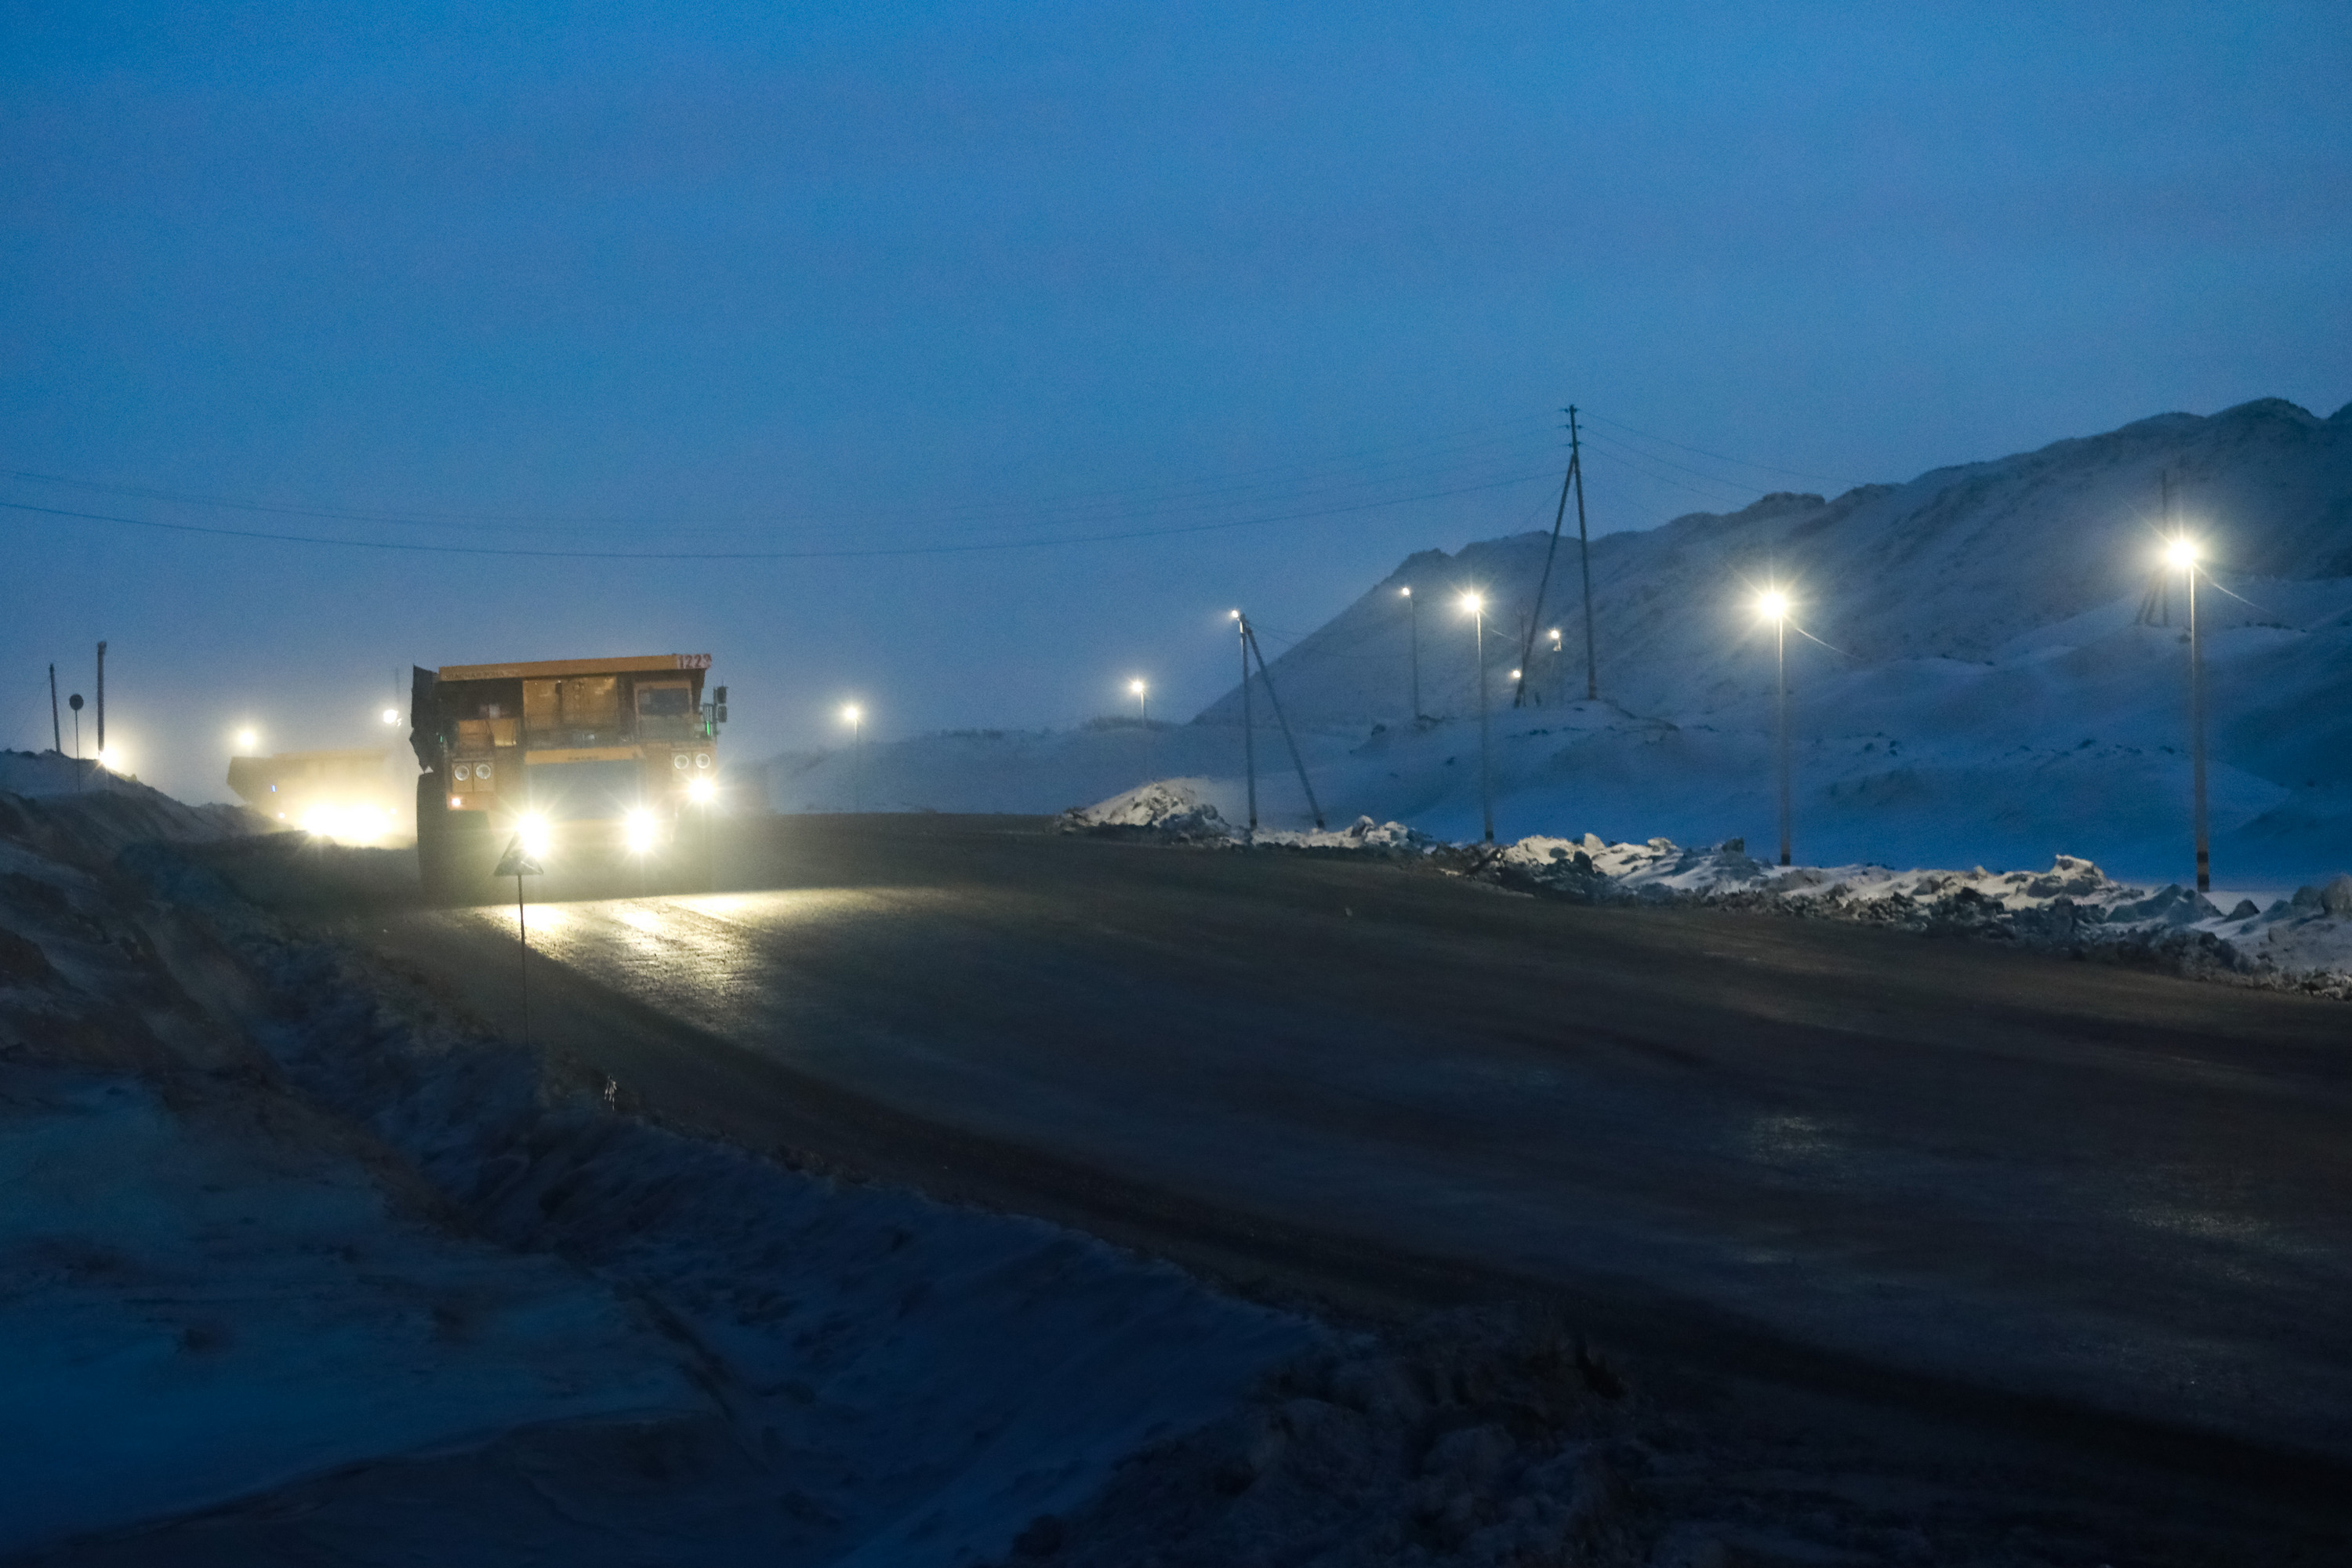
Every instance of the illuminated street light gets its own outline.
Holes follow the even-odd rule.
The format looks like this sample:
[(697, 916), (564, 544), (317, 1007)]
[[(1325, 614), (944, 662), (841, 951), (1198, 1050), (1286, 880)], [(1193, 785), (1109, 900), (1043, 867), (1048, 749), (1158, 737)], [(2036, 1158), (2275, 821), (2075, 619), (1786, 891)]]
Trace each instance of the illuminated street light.
[(2192, 814), (2197, 890), (2201, 893), (2210, 890), (2206, 729), (2206, 700), (2200, 619), (2197, 607), (2197, 584), (2200, 550), (2195, 539), (2184, 533), (2175, 535), (2164, 544), (2163, 558), (2167, 568), (2183, 573), (2187, 585), (2192, 779)]
[(258, 744), (257, 731), (252, 728), (248, 727), (238, 730), (236, 733), (235, 742), (240, 752), (250, 755), (254, 753)]
[(1771, 622), (1775, 630), (1778, 669), (1777, 701), (1777, 784), (1780, 830), (1779, 864), (1785, 866), (1791, 864), (1791, 813), (1790, 718), (1786, 656), (1786, 629), (1790, 605), (1787, 595), (1778, 590), (1766, 590), (1759, 595), (1757, 607), (1760, 617)]
[(1487, 684), (1483, 658), (1483, 597), (1475, 593), (1465, 593), (1460, 600), (1462, 609), (1474, 618), (1474, 658), (1475, 663), (1480, 737), (1482, 818), (1485, 842), (1492, 843), (1495, 837), (1491, 795), (1491, 761)]
[(388, 706), (382, 710), (382, 721), (388, 726), (397, 725), (400, 716), (397, 707)]
[(524, 855), (535, 860), (546, 856), (551, 846), (551, 836), (548, 823), (542, 816), (533, 812), (521, 817), (519, 824), (519, 837), (520, 847)]

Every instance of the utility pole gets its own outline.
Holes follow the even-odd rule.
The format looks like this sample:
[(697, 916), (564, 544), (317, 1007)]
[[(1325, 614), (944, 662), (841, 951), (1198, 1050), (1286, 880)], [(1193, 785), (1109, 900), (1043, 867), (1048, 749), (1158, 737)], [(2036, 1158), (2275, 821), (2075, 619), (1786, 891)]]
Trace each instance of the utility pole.
[(1524, 706), (1527, 695), (1527, 671), (1533, 668), (1534, 642), (1539, 626), (1567, 504), (1572, 489), (1578, 509), (1587, 657), (1588, 700), (1597, 700), (1597, 679), (1587, 520), (1580, 467), (1580, 440), (1576, 405), (1566, 408), (1571, 437), (1571, 458), (1566, 472), (1538, 591), (1525, 630), (1518, 676), (1514, 695), (1514, 707)]
[(106, 756), (104, 664), (108, 644), (101, 639), (97, 645), (96, 686), (96, 724), (98, 753), (102, 766)]
[(1241, 661), (1248, 826), (1253, 835), (1258, 824), (1255, 785), (1254, 736), (1254, 715), (1250, 681), (1250, 654), (1248, 625), (1241, 611), (1236, 609), (1230, 613), (1236, 625)]
[(53, 737), (53, 750), (62, 755), (62, 734), (58, 716), (57, 685), (54, 661), (48, 665), (49, 695), (52, 711)]
[(1311, 816), (1318, 830), (1325, 829), (1326, 822), (1314, 793), (1301, 755), (1279, 703), (1278, 694), (1271, 679), (1262, 650), (1244, 619), (1243, 624), (1245, 647), (1256, 656), (1259, 677), (1266, 685), (1269, 700), (1308, 804)]

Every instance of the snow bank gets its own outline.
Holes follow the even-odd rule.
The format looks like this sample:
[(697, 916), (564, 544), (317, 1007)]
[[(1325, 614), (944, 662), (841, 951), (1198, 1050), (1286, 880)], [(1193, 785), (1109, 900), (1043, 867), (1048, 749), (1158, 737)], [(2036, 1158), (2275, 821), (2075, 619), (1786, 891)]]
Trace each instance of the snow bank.
[(1207, 798), (1208, 780), (1196, 778), (1175, 778), (1148, 783), (1087, 807), (1073, 808), (1064, 814), (1062, 823), (1066, 830), (1139, 830), (1173, 841), (1228, 838), (1236, 832)]
[(1663, 837), (1630, 842), (1533, 835), (1505, 846), (1443, 841), (1398, 822), (1377, 824), (1369, 816), (1339, 831), (1239, 830), (1201, 799), (1200, 780), (1176, 780), (1150, 784), (1064, 816), (1063, 828), (1181, 843), (1412, 859), (1512, 889), (1587, 903), (1685, 902), (1746, 908), (1941, 932), (1958, 932), (2153, 963), (2185, 973), (2225, 976), (2334, 996), (2352, 996), (2352, 874), (2260, 906), (2242, 899), (2227, 911), (2178, 883), (2153, 888), (2115, 880), (2086, 858), (2060, 854), (2047, 871), (1898, 869), (1871, 864), (1781, 868), (1750, 857), (1742, 839), (1696, 848)]
[(2115, 881), (2088, 859), (2060, 854), (2047, 871), (1897, 869), (1870, 865), (1779, 868), (1749, 857), (1738, 841), (1696, 850), (1657, 837), (1640, 844), (1608, 844), (1590, 835), (1579, 841), (1531, 837), (1482, 859), (1473, 872), (1503, 884), (1586, 901), (1675, 901), (1759, 909), (1922, 931), (1965, 933), (2116, 957), (2146, 959), (2189, 973), (2229, 976), (2336, 996), (2352, 996), (2352, 875), (2260, 907), (2243, 899), (2228, 911), (2179, 883), (2152, 888)]
[(1266, 1563), (1382, 1568), (1410, 1564), (1564, 1564), (1633, 1568), (1655, 1561), (1646, 1550), (1656, 1521), (1643, 1517), (1632, 1480), (1647, 1464), (1621, 1379), (1557, 1321), (1530, 1313), (1441, 1317), (1386, 1343), (1368, 1340), (1320, 1349), (1288, 1364), (1244, 1406), (1207, 1429), (1140, 1453), (1083, 1513), (1032, 1535), (1026, 1554), (1080, 1568), (1122, 1568), (1144, 1562), (1181, 1568)]
[[(698, 1407), (702, 1397), (671, 1345), (627, 1304), (552, 1258), (520, 1254), (432, 1224), (417, 1192), (387, 1180), (378, 1151), (274, 1089), (267, 1063), (194, 1006), (158, 951), (167, 928), (110, 896), (107, 882), (9, 832), (0, 820), (0, 1557), (208, 1505), (388, 1454), (477, 1444), (512, 1427), (553, 1422), (656, 1418)], [(34, 837), (75, 837), (73, 821)]]

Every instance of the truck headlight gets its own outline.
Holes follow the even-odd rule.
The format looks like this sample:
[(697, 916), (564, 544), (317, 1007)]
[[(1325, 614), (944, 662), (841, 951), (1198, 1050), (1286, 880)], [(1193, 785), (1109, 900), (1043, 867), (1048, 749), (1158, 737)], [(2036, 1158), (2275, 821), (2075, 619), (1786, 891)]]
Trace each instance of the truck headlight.
[(626, 848), (632, 853), (642, 854), (651, 851), (657, 843), (657, 823), (652, 813), (642, 809), (627, 812), (624, 821), (624, 838)]
[(706, 804), (712, 799), (715, 790), (712, 782), (707, 777), (698, 776), (691, 781), (688, 789), (688, 799), (698, 804)]

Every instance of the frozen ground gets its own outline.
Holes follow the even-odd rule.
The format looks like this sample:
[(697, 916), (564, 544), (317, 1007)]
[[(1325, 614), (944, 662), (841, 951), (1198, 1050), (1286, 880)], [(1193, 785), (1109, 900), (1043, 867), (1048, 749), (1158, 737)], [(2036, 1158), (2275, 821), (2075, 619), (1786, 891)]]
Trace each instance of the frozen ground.
[[(1538, 629), (1560, 628), (1562, 653), (1538, 637), (1528, 707), (1513, 707), (1510, 679), (1543, 567), (1546, 538), (1529, 534), (1414, 555), (1322, 626), (1291, 637), (1265, 627), (1274, 676), (1328, 822), (1367, 815), (1457, 840), (1480, 830), (1477, 679), (1458, 592), (1486, 593), (1496, 816), (1504, 837), (1573, 828), (1616, 839), (1763, 842), (1773, 833), (1771, 650), (1748, 605), (1768, 576), (1791, 587), (1806, 637), (1791, 637), (1797, 851), (1809, 860), (2042, 869), (2061, 853), (2090, 858), (2122, 878), (2163, 883), (2191, 870), (2183, 596), (2152, 576), (2159, 474), (2174, 477), (2181, 521), (2208, 540), (2213, 580), (2200, 595), (2209, 641), (2214, 872), (2228, 887), (2270, 897), (2352, 868), (2352, 407), (2324, 420), (2273, 399), (2210, 416), (2162, 416), (2105, 435), (1836, 497), (1776, 495), (1732, 516), (1700, 514), (1594, 542), (1600, 700), (1585, 700), (1572, 536), (1557, 563)], [(866, 748), (861, 773), (843, 752), (778, 758), (767, 776), (774, 808), (1057, 812), (1158, 778), (1192, 777), (1229, 822), (1244, 819), (1239, 691), (1184, 725), (1021, 731), (939, 734)], [(1260, 700), (1255, 754), (1261, 821), (1286, 829), (1309, 826), (1282, 738)], [(1423, 717), (1412, 714), (1406, 585), (1417, 589)]]
[(330, 949), (289, 940), (164, 849), (131, 852), (150, 899), (122, 902), (120, 870), (38, 805), (0, 804), (0, 1170), (13, 1198), (0, 1216), (0, 1558), (75, 1563), (428, 1562), (961, 1563), (997, 1558), (1039, 1515), (1075, 1508), (1126, 1454), (1229, 1409), (1260, 1371), (1311, 1341), (1307, 1323), (1214, 1297), (1181, 1276), (1039, 1223), (947, 1209), (904, 1192), (844, 1184), (660, 1131), (524, 1052), (439, 1019), (429, 1004)]

